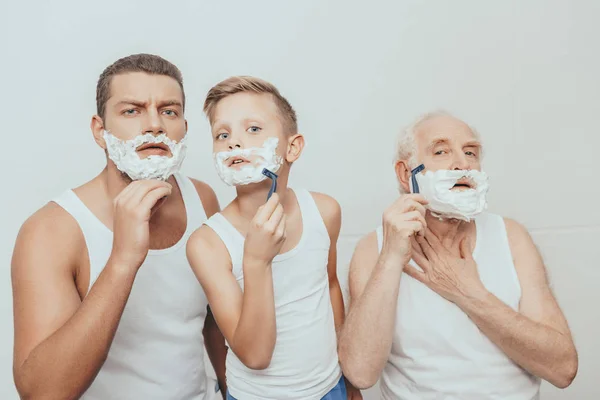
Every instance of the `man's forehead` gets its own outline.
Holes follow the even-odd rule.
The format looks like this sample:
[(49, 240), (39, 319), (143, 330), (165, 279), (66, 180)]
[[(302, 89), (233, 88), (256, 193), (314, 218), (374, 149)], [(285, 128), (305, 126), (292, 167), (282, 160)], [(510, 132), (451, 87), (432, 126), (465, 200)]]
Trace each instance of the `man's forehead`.
[(119, 74), (112, 77), (110, 84), (110, 93), (111, 97), (118, 98), (117, 101), (124, 97), (139, 100), (146, 100), (150, 98), (159, 99), (168, 98), (173, 99), (182, 100), (182, 91), (177, 81), (171, 77), (163, 75), (149, 74), (142, 72), (128, 72), (130, 73)]
[(436, 116), (421, 123), (417, 128), (415, 134), (417, 140), (427, 145), (438, 142), (458, 140), (478, 143), (479, 141), (477, 136), (469, 126), (464, 122), (454, 117), (443, 115), (441, 116)]

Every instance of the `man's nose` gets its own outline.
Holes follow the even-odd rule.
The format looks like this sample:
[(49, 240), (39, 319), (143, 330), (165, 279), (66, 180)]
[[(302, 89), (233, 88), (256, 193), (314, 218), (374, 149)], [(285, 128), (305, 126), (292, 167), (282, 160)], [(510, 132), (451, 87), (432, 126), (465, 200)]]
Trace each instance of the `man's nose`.
[(463, 151), (455, 153), (454, 157), (453, 162), (451, 169), (456, 170), (470, 170), (471, 168), (469, 161)]
[(146, 122), (146, 126), (143, 131), (145, 135), (147, 133), (156, 136), (167, 132), (166, 131), (163, 122), (157, 110), (150, 110), (147, 114)]

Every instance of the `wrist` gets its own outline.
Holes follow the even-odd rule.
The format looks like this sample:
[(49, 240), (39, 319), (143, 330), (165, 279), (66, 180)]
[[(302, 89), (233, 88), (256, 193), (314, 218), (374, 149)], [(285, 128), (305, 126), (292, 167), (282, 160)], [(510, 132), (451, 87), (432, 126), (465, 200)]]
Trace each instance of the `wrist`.
[(271, 266), (271, 262), (263, 259), (258, 259), (251, 256), (244, 256), (243, 259), (243, 266), (244, 270), (248, 269), (249, 270), (263, 270)]
[(130, 261), (127, 261), (127, 259), (119, 258), (121, 257), (111, 255), (106, 265), (106, 269), (113, 273), (117, 274), (124, 277), (129, 277), (127, 276), (135, 277), (139, 269), (139, 265)]
[(459, 295), (455, 301), (453, 301), (454, 303), (466, 312), (479, 311), (485, 312), (485, 305), (493, 300), (494, 296), (482, 284), (480, 285), (472, 286)]

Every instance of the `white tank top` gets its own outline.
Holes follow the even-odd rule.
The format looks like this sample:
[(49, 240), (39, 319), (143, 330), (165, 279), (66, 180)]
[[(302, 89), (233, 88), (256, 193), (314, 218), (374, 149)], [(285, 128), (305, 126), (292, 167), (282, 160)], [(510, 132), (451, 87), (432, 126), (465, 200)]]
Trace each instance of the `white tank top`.
[[(383, 400), (528, 400), (539, 399), (540, 380), (518, 366), (484, 335), (466, 314), (454, 304), (446, 300), (407, 274), (403, 274), (400, 282), (395, 329), (391, 353), (382, 374), (380, 384)], [(473, 253), (482, 282), (487, 289), (514, 310), (518, 310), (521, 294), (521, 289), (512, 258), (503, 218), (495, 214), (483, 213), (476, 218), (476, 246)], [(377, 230), (379, 252), (382, 246), (383, 230), (381, 226)], [(411, 259), (411, 265), (417, 266)]]
[[(337, 341), (329, 291), (327, 268), (330, 243), (329, 234), (311, 194), (305, 190), (294, 190), (302, 217), (303, 230), (298, 245), (288, 252), (276, 256), (272, 263), (272, 271), (277, 332), (275, 348), (269, 367), (263, 370), (253, 370), (246, 367), (237, 357), (233, 351), (229, 351), (226, 364), (227, 384), (231, 395), (240, 400), (289, 399), (307, 400), (320, 399), (336, 385), (341, 376), (337, 353)], [(232, 271), (243, 291), (244, 286), (242, 261), (245, 237), (221, 214), (215, 214), (206, 223), (221, 239), (229, 251), (232, 262)]]
[[(160, 250), (150, 250), (136, 277), (107, 358), (97, 376), (82, 398), (88, 400), (122, 399), (127, 400), (137, 399), (176, 400), (188, 399), (201, 400), (208, 398), (207, 392), (214, 392), (213, 388), (207, 389), (202, 331), (206, 314), (207, 300), (186, 258), (186, 243), (191, 233), (202, 225), (206, 218), (202, 203), (193, 183), (186, 177), (175, 175), (184, 202), (187, 215), (187, 226), (183, 237), (172, 247)], [(72, 190), (53, 200), (74, 217), (82, 230), (86, 243), (90, 261), (90, 288), (104, 268), (112, 250), (113, 234), (85, 205)]]

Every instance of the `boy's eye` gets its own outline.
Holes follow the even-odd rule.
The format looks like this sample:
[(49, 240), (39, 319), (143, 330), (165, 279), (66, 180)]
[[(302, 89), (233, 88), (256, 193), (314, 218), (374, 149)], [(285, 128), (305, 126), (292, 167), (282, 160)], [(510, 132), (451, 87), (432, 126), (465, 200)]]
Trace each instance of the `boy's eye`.
[(261, 128), (256, 126), (251, 126), (247, 131), (252, 133), (256, 133), (260, 132)]

